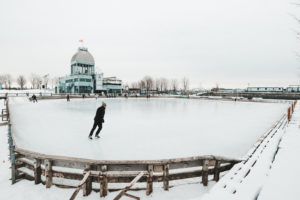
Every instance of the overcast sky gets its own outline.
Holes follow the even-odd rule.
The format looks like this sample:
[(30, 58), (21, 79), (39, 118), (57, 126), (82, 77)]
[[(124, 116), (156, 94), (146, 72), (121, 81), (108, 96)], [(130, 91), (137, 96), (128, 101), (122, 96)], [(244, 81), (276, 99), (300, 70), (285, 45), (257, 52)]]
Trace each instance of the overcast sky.
[(298, 30), (299, 26), (290, 15), (300, 13), (300, 8), (292, 5), (290, 0), (137, 0), (109, 0), (105, 1), (77, 0), (68, 1), (54, 0), (43, 1), (39, 0), (0, 0), (0, 54), (1, 58), (0, 73), (10, 73), (15, 77), (20, 74), (29, 75), (34, 72), (43, 75), (48, 73), (52, 76), (62, 76), (70, 73), (70, 61), (72, 56), (77, 50), (80, 39), (84, 40), (84, 44), (94, 56), (97, 68), (104, 72), (105, 76), (116, 76), (129, 83), (142, 78), (146, 75), (157, 77), (175, 78), (180, 79), (185, 76), (190, 78), (192, 87), (213, 87), (217, 83), (222, 87), (235, 87), (260, 86), (287, 86), (291, 84), (300, 84), (300, 59), (296, 57), (295, 52), (300, 52), (300, 45), (293, 30)]

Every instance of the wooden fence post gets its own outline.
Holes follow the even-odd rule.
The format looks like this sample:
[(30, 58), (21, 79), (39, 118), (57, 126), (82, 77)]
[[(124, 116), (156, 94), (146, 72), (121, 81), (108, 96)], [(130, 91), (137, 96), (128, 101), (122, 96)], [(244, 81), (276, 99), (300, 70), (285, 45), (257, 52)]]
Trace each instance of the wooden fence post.
[[(92, 177), (89, 176), (85, 182), (82, 186), (83, 194), (83, 196), (87, 196), (91, 193), (92, 189)], [(91, 170), (91, 166), (89, 164), (84, 171), (83, 176)]]
[(220, 174), (219, 170), (221, 162), (222, 161), (216, 160), (214, 170), (214, 180), (217, 182), (219, 179), (219, 174)]
[(46, 184), (46, 188), (50, 188), (52, 184), (52, 162), (50, 160), (46, 159), (45, 162), (45, 170)]
[(34, 178), (35, 184), (37, 184), (41, 183), (41, 176), (42, 172), (41, 167), (41, 160), (37, 159), (35, 159), (34, 162)]
[(164, 164), (163, 179), (164, 190), (168, 190), (169, 188), (169, 166), (167, 163), (165, 166)]
[(291, 112), (290, 108), (288, 108), (287, 115), (288, 121), (290, 121), (291, 117), (291, 113), (289, 112)]
[(152, 193), (153, 189), (153, 165), (148, 165), (148, 169), (147, 184), (146, 195), (150, 195)]
[[(106, 175), (101, 175), (100, 178), (100, 197), (104, 197), (107, 195), (107, 191), (108, 187), (107, 189), (108, 181)], [(105, 172), (107, 171), (107, 167), (108, 166), (104, 165), (102, 166), (101, 167), (101, 172)]]
[(208, 184), (208, 170), (209, 160), (205, 160), (203, 161), (202, 170), (202, 182), (204, 186), (207, 186)]

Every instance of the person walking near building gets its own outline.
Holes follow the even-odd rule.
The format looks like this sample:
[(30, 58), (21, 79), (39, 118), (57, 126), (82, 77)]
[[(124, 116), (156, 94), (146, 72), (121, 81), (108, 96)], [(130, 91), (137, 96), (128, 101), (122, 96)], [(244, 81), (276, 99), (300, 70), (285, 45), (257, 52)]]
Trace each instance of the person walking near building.
[(67, 101), (70, 101), (70, 97), (68, 93), (67, 96)]
[(94, 118), (94, 123), (89, 135), (89, 139), (93, 139), (92, 138), (93, 133), (97, 126), (98, 126), (98, 130), (96, 131), (95, 138), (100, 138), (99, 134), (102, 129), (102, 123), (104, 123), (104, 118), (106, 106), (106, 103), (104, 102), (102, 102), (102, 106), (98, 108), (96, 114)]

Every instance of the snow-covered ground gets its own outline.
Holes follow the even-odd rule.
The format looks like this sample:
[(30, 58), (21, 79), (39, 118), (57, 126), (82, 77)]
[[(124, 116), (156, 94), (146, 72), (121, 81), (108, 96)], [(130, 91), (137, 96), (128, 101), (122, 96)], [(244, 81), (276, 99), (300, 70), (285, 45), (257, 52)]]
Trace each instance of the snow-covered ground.
[[(146, 199), (161, 200), (165, 199), (180, 200), (184, 199), (187, 200), (240, 200), (254, 199), (263, 200), (275, 200), (279, 199), (296, 200), (300, 199), (300, 194), (298, 188), (298, 181), (300, 177), (297, 173), (298, 166), (296, 160), (300, 151), (300, 106), (298, 105), (290, 123), (286, 128), (282, 127), (276, 133), (273, 138), (269, 137), (259, 147), (256, 152), (243, 168), (239, 170), (241, 164), (238, 164), (217, 183), (213, 182), (209, 182), (209, 187), (204, 187), (198, 182), (191, 184), (185, 184), (172, 188), (168, 191), (164, 191), (161, 187), (159, 189), (154, 183), (154, 191), (150, 196), (146, 196), (144, 191), (130, 191), (131, 194), (141, 197), (141, 199)], [(74, 189), (63, 189), (53, 186), (47, 190), (43, 184), (35, 185), (32, 181), (22, 180), (13, 185), (9, 182), (10, 173), (8, 157), (7, 135), (7, 126), (2, 126), (0, 130), (0, 186), (1, 190), (0, 195), (0, 199), (9, 199), (13, 200), (26, 199), (30, 199), (34, 200), (39, 199), (49, 200), (56, 199), (68, 199), (71, 195)], [(99, 199), (99, 193), (93, 192), (89, 197), (82, 197), (81, 191), (75, 199)], [(103, 198), (109, 200), (114, 198), (119, 192), (110, 192), (107, 197)], [(246, 169), (251, 169), (250, 173), (247, 173)], [(248, 175), (243, 178), (241, 174)], [(278, 143), (280, 148), (277, 153)], [(129, 198), (123, 197), (124, 200)]]
[(266, 181), (258, 197), (258, 200), (280, 200), (284, 199), (289, 200), (299, 200), (300, 198), (299, 182), (300, 178), (299, 170), (300, 166), (299, 165), (300, 143), (300, 105), (298, 105), (295, 110), (295, 112), (288, 127), (287, 126), (286, 134), (283, 136), (279, 146), (278, 152), (273, 163), (270, 173), (268, 175), (269, 177)]
[[(0, 199), (7, 200), (21, 200), (25, 199), (32, 200), (39, 200), (41, 199), (46, 200), (69, 199), (74, 191), (74, 189), (64, 189), (53, 186), (49, 189), (46, 189), (44, 185), (42, 184), (35, 185), (33, 181), (23, 180), (19, 181), (13, 185), (11, 185), (10, 176), (10, 163), (8, 157), (7, 130), (7, 126), (2, 126), (0, 129), (0, 189)], [(128, 193), (141, 197), (141, 199), (162, 200), (170, 199), (175, 200), (189, 199), (193, 199), (199, 197), (208, 192), (211, 187), (216, 183), (210, 181), (208, 187), (204, 187), (200, 182), (201, 178), (198, 178), (198, 182), (191, 184), (184, 184), (184, 180), (181, 185), (177, 186), (173, 188), (170, 188), (168, 192), (164, 191), (161, 185), (154, 184), (154, 188), (153, 192), (150, 196), (146, 196), (146, 191), (129, 191)], [(75, 199), (90, 200), (100, 199), (99, 193), (93, 192), (87, 197), (83, 197), (81, 190)], [(117, 196), (118, 192), (109, 192), (107, 197), (101, 199), (110, 200)], [(124, 197), (121, 199), (124, 200), (128, 199), (130, 198)]]
[(217, 155), (235, 158), (239, 158), (245, 154), (260, 136), (264, 134), (286, 111), (288, 104), (270, 103), (258, 103), (186, 99), (105, 99), (107, 106), (104, 125), (101, 135), (101, 139), (90, 141), (87, 137), (92, 126), (95, 113), (97, 108), (103, 99), (72, 99), (70, 103), (65, 100), (46, 100), (33, 103), (24, 98), (10, 98), (10, 110), (13, 132), (18, 146), (26, 149), (43, 153), (104, 160), (129, 159), (157, 159), (204, 155)]
[(32, 94), (49, 93), (49, 94), (52, 93), (54, 94), (55, 93), (54, 90), (50, 89), (32, 89), (16, 90), (11, 90), (4, 89), (0, 90), (0, 96), (5, 96), (7, 94), (11, 94), (8, 96), (11, 96), (13, 94), (25, 94), (27, 93)]

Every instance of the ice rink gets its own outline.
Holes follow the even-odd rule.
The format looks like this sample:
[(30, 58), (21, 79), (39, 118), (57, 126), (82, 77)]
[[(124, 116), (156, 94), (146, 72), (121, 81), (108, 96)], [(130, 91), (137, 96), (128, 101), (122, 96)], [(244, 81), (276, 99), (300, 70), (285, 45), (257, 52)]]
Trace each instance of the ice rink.
[[(68, 156), (104, 160), (132, 160), (141, 159), (145, 160), (205, 155), (215, 155), (238, 158), (246, 154), (259, 137), (265, 133), (286, 111), (288, 104), (278, 103), (258, 103), (212, 100), (180, 99), (118, 99), (71, 99), (70, 103), (65, 100), (42, 100), (37, 103), (31, 103), (25, 98), (10, 98), (10, 115), (12, 123), (12, 128), (18, 147), (47, 154)], [(96, 110), (100, 106), (102, 101), (107, 102), (104, 127), (100, 134), (101, 139), (88, 140), (88, 135), (93, 124), (93, 120)]]

